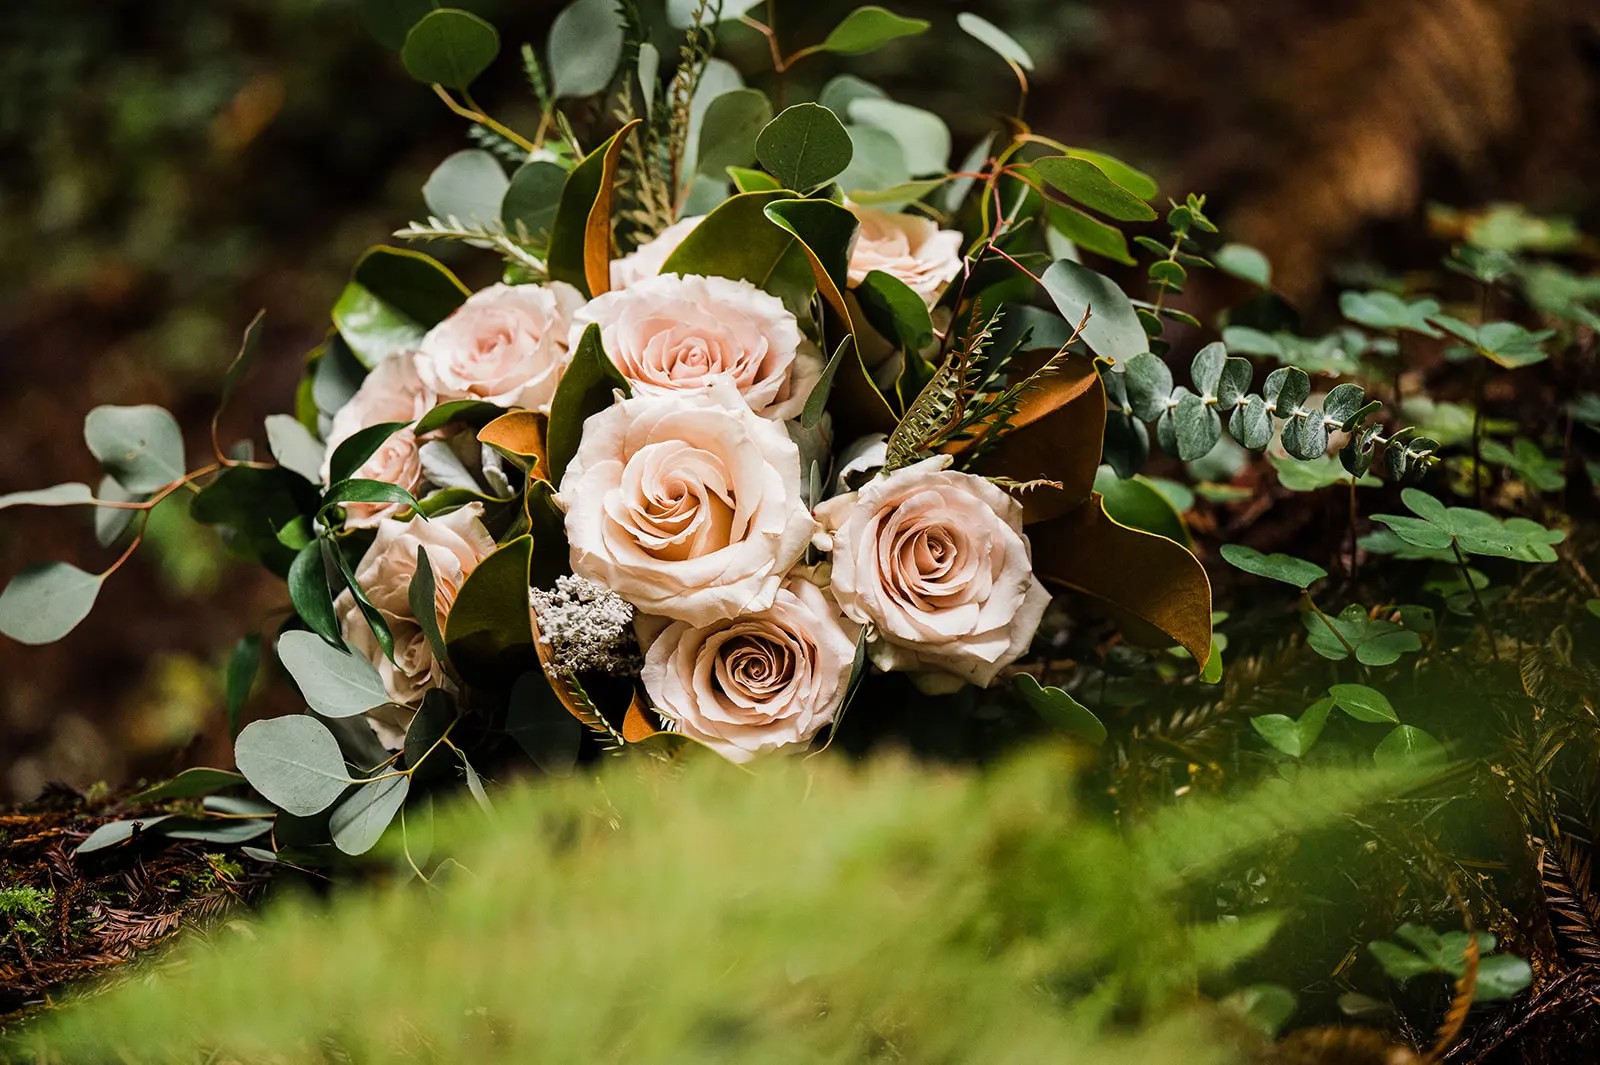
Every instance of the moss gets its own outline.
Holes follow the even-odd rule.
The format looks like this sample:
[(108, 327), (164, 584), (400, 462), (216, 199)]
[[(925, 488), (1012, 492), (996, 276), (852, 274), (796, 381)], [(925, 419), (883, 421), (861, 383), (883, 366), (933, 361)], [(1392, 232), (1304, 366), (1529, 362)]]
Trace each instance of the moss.
[(53, 890), (36, 888), (30, 885), (16, 885), (0, 889), (0, 918), (4, 918), (32, 946), (42, 945), (45, 936), (44, 923), (54, 903), (55, 896)]

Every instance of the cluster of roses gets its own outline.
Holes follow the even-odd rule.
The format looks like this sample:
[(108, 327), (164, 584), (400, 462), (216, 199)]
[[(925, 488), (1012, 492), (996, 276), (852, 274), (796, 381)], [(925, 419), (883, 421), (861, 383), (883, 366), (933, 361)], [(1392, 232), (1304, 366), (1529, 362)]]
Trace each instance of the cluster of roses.
[[(797, 420), (824, 362), (781, 301), (745, 280), (658, 273), (697, 220), (688, 218), (611, 265), (611, 290), (588, 301), (566, 283), (495, 285), (476, 293), (410, 351), (398, 352), (377, 366), (331, 423), (329, 449), (363, 428), (386, 422), (414, 422), (443, 401), (478, 400), (511, 409), (548, 411), (561, 375), (586, 327), (597, 325), (605, 354), (631, 384), (631, 396), (590, 417), (557, 487), (574, 574), (617, 594), (634, 608), (645, 693), (664, 725), (737, 760), (808, 743), (841, 710), (864, 627), (872, 660), (879, 668), (914, 671), (922, 684), (987, 684), (1028, 647), (1049, 599), (1033, 572), (1019, 504), (991, 482), (930, 458), (818, 500), (813, 470), (833, 467), (826, 430), (804, 431)], [(468, 574), (496, 547), (475, 501), (422, 522), (396, 504), (352, 503), (346, 520), (377, 531), (354, 576), (393, 632), (393, 659), (381, 651), (349, 590), (336, 603), (346, 640), (373, 661), (396, 705), (372, 713), (372, 725), (388, 747), (399, 748), (410, 711), (428, 688), (448, 684), (407, 596), (419, 548), (428, 553), (441, 626)], [(961, 270), (960, 235), (917, 216), (856, 209), (861, 223), (849, 263), (852, 285), (872, 269), (892, 273), (932, 305)], [(448, 481), (453, 442), (443, 431), (420, 438), (409, 428), (396, 431), (356, 475), (421, 491)], [(873, 471), (873, 442), (853, 446), (852, 470)]]

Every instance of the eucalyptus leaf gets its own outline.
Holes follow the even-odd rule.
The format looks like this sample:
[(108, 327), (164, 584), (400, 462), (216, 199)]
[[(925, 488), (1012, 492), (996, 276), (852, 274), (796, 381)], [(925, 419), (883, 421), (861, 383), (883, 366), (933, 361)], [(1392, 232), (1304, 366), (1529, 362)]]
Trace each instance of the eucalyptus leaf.
[(969, 12), (962, 12), (957, 15), (958, 26), (965, 32), (988, 47), (1003, 59), (1027, 71), (1034, 70), (1033, 61), (1025, 49), (1008, 34), (977, 14)]
[(700, 128), (697, 164), (700, 173), (720, 177), (729, 167), (745, 167), (756, 158), (756, 139), (773, 117), (771, 104), (765, 93), (755, 89), (735, 89), (713, 99), (705, 112), (705, 119)]
[(154, 830), (158, 826), (169, 819), (171, 815), (159, 815), (151, 817), (112, 821), (107, 822), (99, 826), (72, 851), (74, 855), (87, 854), (106, 849), (131, 839), (137, 834)]
[(343, 792), (350, 782), (337, 741), (325, 725), (308, 715), (293, 715), (252, 722), (241, 731), (235, 743), (235, 758), (241, 772), (261, 795), (285, 812), (308, 818), (328, 808)]
[(321, 485), (322, 467), (326, 453), (325, 445), (308, 429), (291, 415), (275, 414), (265, 418), (265, 429), (270, 452), (279, 465), (299, 475), (312, 484)]
[(556, 16), (549, 33), (548, 61), (554, 98), (582, 97), (600, 93), (610, 84), (623, 53), (624, 28), (615, 0), (575, 0)]
[(837, 117), (828, 109), (813, 103), (803, 103), (790, 106), (774, 118), (761, 131), (756, 140), (756, 156), (764, 168), (793, 190), (806, 191), (842, 173), (850, 163), (853, 150), (850, 137)]
[(23, 644), (40, 645), (55, 642), (70, 633), (92, 610), (104, 579), (102, 575), (88, 573), (69, 563), (51, 562), (28, 567), (16, 574), (0, 595), (0, 633)]
[(1120, 185), (1089, 160), (1062, 155), (1037, 159), (1032, 165), (1035, 172), (1048, 184), (1090, 209), (1121, 221), (1147, 221), (1156, 218), (1156, 212), (1140, 198)]
[(247, 780), (239, 773), (206, 767), (194, 767), (185, 770), (168, 780), (143, 789), (128, 796), (124, 801), (130, 804), (155, 802), (165, 800), (202, 797), (219, 791), (243, 786)]
[(319, 714), (332, 718), (355, 716), (389, 703), (390, 699), (381, 677), (367, 658), (332, 646), (316, 634), (292, 629), (280, 635), (276, 647), (279, 659), (291, 675), (308, 705)]
[(1263, 289), (1270, 289), (1272, 276), (1270, 263), (1265, 255), (1255, 248), (1244, 244), (1230, 242), (1217, 249), (1211, 257), (1218, 269), (1231, 275), (1250, 282)]
[(1058, 260), (1046, 270), (1041, 280), (1047, 292), (1068, 323), (1074, 326), (1089, 312), (1089, 318), (1082, 332), (1083, 341), (1098, 355), (1114, 361), (1125, 361), (1149, 350), (1148, 339), (1126, 295), (1120, 287), (1103, 275), (1068, 260)]
[(902, 17), (878, 5), (864, 5), (855, 8), (832, 30), (818, 47), (823, 51), (844, 55), (858, 55), (868, 53), (894, 40), (923, 33), (931, 24), (923, 19)]
[(90, 411), (84, 422), (84, 435), (88, 448), (105, 470), (130, 492), (142, 493), (154, 492), (184, 477), (186, 473), (182, 432), (176, 420), (166, 409), (153, 405), (136, 406), (99, 406)]
[(411, 776), (396, 774), (375, 779), (362, 784), (334, 807), (329, 819), (329, 827), (335, 846), (342, 852), (353, 856), (365, 853), (375, 845), (401, 808), (410, 790)]
[(444, 8), (429, 12), (414, 24), (406, 35), (400, 56), (407, 72), (418, 81), (441, 85), (447, 89), (464, 90), (495, 60), (500, 48), (499, 34), (492, 25), (475, 15), (458, 9)]
[(887, 99), (862, 98), (851, 102), (849, 116), (853, 122), (880, 129), (894, 137), (902, 149), (908, 172), (914, 177), (945, 173), (948, 168), (952, 145), (951, 135), (943, 120), (931, 111)]
[(26, 490), (0, 495), (0, 510), (19, 505), (51, 506), (88, 505), (95, 501), (95, 496), (86, 483), (62, 483), (44, 489)]
[(430, 213), (442, 219), (455, 219), (467, 224), (492, 229), (500, 227), (503, 200), (509, 187), (509, 180), (499, 159), (484, 149), (469, 149), (454, 153), (441, 162), (430, 175), (422, 189), (424, 200)]

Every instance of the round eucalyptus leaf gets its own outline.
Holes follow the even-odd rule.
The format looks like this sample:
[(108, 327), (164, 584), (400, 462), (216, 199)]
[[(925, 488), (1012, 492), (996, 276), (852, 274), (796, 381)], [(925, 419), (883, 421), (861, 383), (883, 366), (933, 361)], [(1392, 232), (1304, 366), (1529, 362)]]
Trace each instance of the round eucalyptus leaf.
[(561, 166), (546, 160), (534, 160), (523, 165), (512, 176), (501, 203), (501, 221), (509, 233), (523, 233), (535, 239), (547, 239), (559, 205), (561, 192), (569, 174)]
[(1338, 422), (1342, 426), (1362, 408), (1366, 401), (1366, 392), (1362, 386), (1351, 383), (1343, 383), (1330, 390), (1322, 405), (1325, 416)]
[(844, 55), (856, 55), (868, 53), (893, 40), (924, 33), (931, 23), (923, 19), (902, 17), (878, 5), (864, 5), (853, 10), (831, 31), (819, 47), (823, 51)]
[(1129, 478), (1138, 473), (1147, 461), (1149, 452), (1149, 441), (1148, 430), (1142, 421), (1116, 411), (1107, 413), (1103, 458), (1120, 478)]
[(1226, 243), (1210, 256), (1217, 268), (1223, 272), (1250, 282), (1263, 289), (1271, 289), (1271, 264), (1262, 252), (1250, 246), (1239, 243)]
[(804, 191), (826, 182), (845, 170), (851, 160), (853, 151), (850, 137), (837, 117), (828, 109), (812, 103), (801, 103), (785, 109), (762, 129), (756, 140), (756, 155), (762, 166), (791, 190)]
[(99, 826), (72, 851), (74, 855), (88, 854), (114, 846), (131, 838), (137, 833), (151, 830), (163, 822), (169, 820), (170, 815), (158, 815), (148, 818), (111, 821)]
[(1173, 413), (1177, 457), (1185, 461), (1193, 461), (1209, 453), (1220, 440), (1222, 429), (1220, 416), (1201, 396), (1191, 393), (1183, 395)]
[(1027, 71), (1033, 70), (1033, 62), (1026, 50), (1011, 36), (985, 19), (971, 12), (962, 12), (957, 15), (958, 26), (965, 32), (988, 47), (1008, 63), (1013, 63)]
[(765, 93), (755, 89), (736, 89), (716, 97), (707, 108), (700, 132), (697, 166), (702, 174), (720, 177), (728, 167), (744, 167), (756, 158), (756, 138), (773, 116), (770, 102)]
[(130, 492), (143, 493), (156, 491), (182, 478), (186, 472), (181, 428), (171, 414), (159, 405), (99, 406), (90, 411), (84, 422), (84, 436), (89, 449), (105, 470)]
[(1145, 421), (1156, 420), (1167, 408), (1168, 401), (1173, 391), (1173, 378), (1170, 370), (1160, 357), (1144, 351), (1125, 362), (1125, 371), (1120, 377), (1124, 383), (1128, 402), (1135, 417)]
[(1042, 275), (1041, 282), (1069, 325), (1075, 327), (1087, 310), (1089, 317), (1082, 331), (1083, 341), (1099, 356), (1121, 363), (1150, 350), (1148, 338), (1127, 296), (1119, 286), (1103, 275), (1072, 261), (1063, 259), (1055, 262)]
[(280, 466), (320, 486), (322, 478), (322, 468), (326, 453), (325, 445), (295, 417), (285, 414), (272, 414), (265, 419), (265, 429), (270, 453)]
[(428, 13), (413, 25), (407, 34), (401, 52), (402, 61), (408, 73), (418, 81), (463, 91), (495, 60), (500, 48), (499, 34), (492, 25), (476, 15), (459, 9), (442, 8)]
[(435, 168), (423, 186), (422, 193), (429, 212), (442, 219), (454, 219), (466, 224), (492, 229), (498, 228), (502, 215), (502, 204), (510, 182), (498, 157), (483, 149), (468, 149), (451, 154)]
[(558, 98), (582, 97), (599, 93), (609, 85), (620, 61), (624, 39), (624, 30), (615, 0), (576, 0), (557, 15), (550, 28), (548, 57), (554, 96)]
[(332, 646), (316, 633), (300, 630), (292, 630), (282, 634), (277, 641), (277, 653), (310, 707), (319, 714), (330, 718), (351, 717), (386, 704), (390, 699), (381, 677), (367, 658)]
[(80, 482), (58, 484), (43, 489), (27, 490), (0, 495), (0, 510), (20, 505), (51, 506), (80, 505), (91, 504), (95, 498), (88, 485)]
[(0, 633), (28, 646), (55, 642), (70, 633), (92, 610), (103, 581), (102, 575), (88, 573), (66, 562), (52, 562), (29, 567), (19, 572), (0, 595)]
[(1270, 443), (1273, 431), (1273, 420), (1267, 402), (1259, 395), (1250, 395), (1234, 408), (1228, 423), (1229, 432), (1238, 443), (1247, 449), (1259, 451)]
[(1329, 431), (1322, 410), (1315, 409), (1289, 418), (1282, 427), (1281, 440), (1286, 451), (1296, 459), (1309, 460), (1319, 458), (1325, 454), (1329, 443)]
[[(94, 512), (94, 528), (97, 541), (103, 546), (110, 546), (122, 537), (139, 512), (131, 508), (119, 507), (95, 507)], [(102, 478), (95, 493), (96, 498), (106, 501), (131, 502), (144, 499), (148, 493), (130, 492), (109, 474)]]
[(1253, 374), (1253, 368), (1250, 362), (1242, 358), (1230, 357), (1225, 359), (1215, 392), (1219, 410), (1230, 410), (1237, 406), (1249, 388)]
[(1220, 342), (1213, 342), (1203, 347), (1195, 356), (1191, 365), (1191, 377), (1195, 389), (1202, 396), (1216, 397), (1227, 360), (1226, 347)]
[(861, 98), (851, 102), (849, 116), (852, 121), (881, 129), (893, 136), (901, 146), (911, 175), (916, 177), (942, 173), (947, 169), (952, 147), (952, 139), (948, 128), (942, 119), (931, 111), (887, 99)]
[(375, 779), (362, 784), (335, 806), (329, 818), (329, 829), (335, 846), (344, 854), (357, 855), (365, 853), (374, 846), (397, 814), (409, 793), (411, 776), (396, 774)]
[(1310, 380), (1305, 372), (1295, 367), (1282, 367), (1269, 374), (1263, 385), (1263, 397), (1278, 418), (1287, 418), (1308, 399), (1311, 391)]
[(240, 771), (261, 795), (285, 812), (306, 818), (322, 811), (338, 799), (350, 782), (338, 743), (327, 727), (310, 715), (293, 715), (252, 722), (241, 731), (235, 743), (235, 760)]

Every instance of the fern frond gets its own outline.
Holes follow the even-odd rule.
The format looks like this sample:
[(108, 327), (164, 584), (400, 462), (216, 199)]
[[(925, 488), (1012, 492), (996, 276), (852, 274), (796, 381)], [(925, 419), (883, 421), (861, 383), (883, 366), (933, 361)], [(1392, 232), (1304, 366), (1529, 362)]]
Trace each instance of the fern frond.
[(1600, 963), (1600, 899), (1595, 896), (1592, 876), (1592, 858), (1589, 848), (1562, 837), (1543, 847), (1539, 854), (1538, 869), (1552, 931), (1560, 948), (1574, 958), (1591, 963)]

